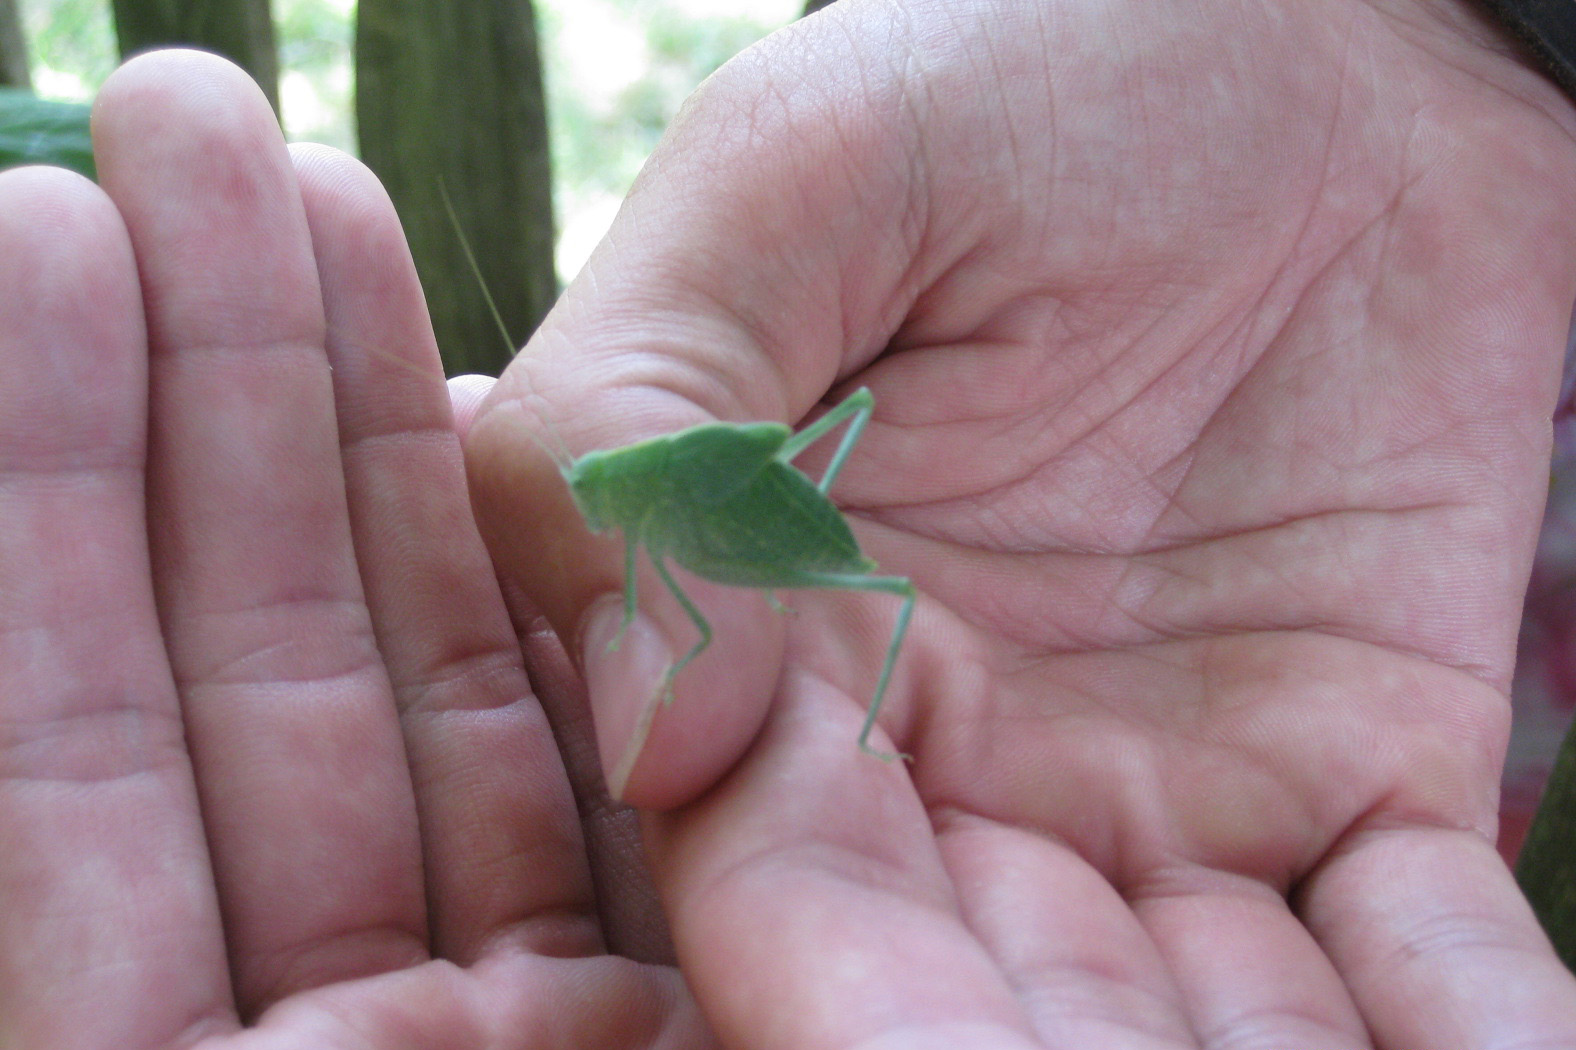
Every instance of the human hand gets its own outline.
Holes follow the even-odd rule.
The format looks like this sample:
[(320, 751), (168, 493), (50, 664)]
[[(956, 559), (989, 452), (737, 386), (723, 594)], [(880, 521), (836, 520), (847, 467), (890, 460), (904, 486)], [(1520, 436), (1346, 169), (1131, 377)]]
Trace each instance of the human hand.
[[(625, 798), (649, 809), (646, 838), (684, 973), (729, 1047), (1477, 1048), (1576, 1044), (1576, 982), (1558, 965), (1492, 845), (1518, 605), (1547, 480), (1548, 425), (1576, 280), (1576, 114), (1463, 4), (1344, 0), (1280, 5), (844, 1), (748, 53), (705, 86), (651, 162), (607, 240), (481, 411), (466, 441), (472, 490), (493, 555), (582, 650), (603, 756)], [(910, 575), (924, 593), (881, 723), (912, 766), (869, 759), (853, 747), (896, 604), (891, 598), (796, 592), (785, 623), (757, 595), (686, 580), (718, 634), (631, 750), (667, 663), (694, 640), (687, 618), (653, 585), (623, 647), (608, 653), (621, 575), (616, 540), (590, 540), (540, 442), (584, 453), (713, 418), (802, 420), (859, 383), (876, 392), (876, 417), (833, 490), (884, 571)]]
[[(286, 149), (261, 93), (237, 70), (209, 56), (168, 52), (133, 61), (106, 84), (94, 116), (103, 190), (58, 169), (0, 174), (0, 859), (0, 1044), (10, 1050), (221, 1048), (673, 1048), (714, 1045), (674, 968), (633, 961), (671, 954), (612, 818), (587, 810), (587, 834), (467, 504), (459, 448), (422, 298), (388, 198), (360, 165), (327, 149)], [(552, 648), (525, 624), (537, 674), (554, 677)], [(588, 853), (621, 876), (594, 880)]]

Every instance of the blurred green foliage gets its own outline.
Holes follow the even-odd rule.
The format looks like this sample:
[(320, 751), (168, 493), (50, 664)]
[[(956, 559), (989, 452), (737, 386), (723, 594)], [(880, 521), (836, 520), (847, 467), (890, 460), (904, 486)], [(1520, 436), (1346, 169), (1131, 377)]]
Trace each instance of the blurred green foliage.
[(576, 56), (563, 53), (561, 10), (575, 0), (537, 0), (549, 48), (547, 78), (554, 132), (555, 163), (561, 179), (574, 186), (623, 193), (683, 101), (703, 79), (733, 56), (777, 27), (760, 16), (733, 15), (702, 18), (688, 17), (671, 5), (644, 0), (613, 0), (607, 5), (618, 10), (646, 40), (645, 69), (605, 107), (587, 95), (563, 89), (566, 68), (576, 64)]
[[(560, 229), (560, 272), (571, 278), (682, 101), (705, 77), (739, 51), (799, 15), (803, 0), (535, 0), (543, 54)], [(356, 153), (352, 116), (354, 0), (272, 0), (281, 71), (280, 89), (284, 128), (291, 139), (317, 141)], [(43, 96), (82, 101), (89, 99), (117, 62), (109, 0), (20, 0), (25, 32), (32, 52), (35, 89)]]
[(352, 119), (354, 78), (350, 63), (353, 50), (353, 4), (348, 0), (272, 0), (280, 62), (282, 106), (287, 133), (293, 140), (323, 143), (353, 153), (357, 151)]
[(89, 130), (89, 107), (84, 104), (44, 100), (24, 89), (0, 87), (0, 169), (26, 164), (44, 163), (71, 168), (91, 178), (95, 176)]
[(118, 63), (109, 0), (20, 0), (23, 26), (32, 56), (35, 88), (42, 94), (77, 101), (87, 100)]

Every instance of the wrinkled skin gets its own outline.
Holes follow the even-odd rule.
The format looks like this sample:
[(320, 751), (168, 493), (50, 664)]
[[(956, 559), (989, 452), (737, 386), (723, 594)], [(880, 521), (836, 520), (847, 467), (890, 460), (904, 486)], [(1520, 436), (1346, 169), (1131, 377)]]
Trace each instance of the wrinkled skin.
[[(466, 507), (459, 458), (416, 289), (388, 206), (364, 171), (321, 149), (286, 155), (257, 96), (214, 59), (158, 56), (123, 69), (98, 104), (105, 195), (58, 172), (0, 175), (0, 671), (0, 1042), (11, 1047), (733, 1047), (1478, 1048), (1576, 1044), (1576, 983), (1556, 962), (1491, 845), (1514, 629), (1546, 480), (1548, 424), (1576, 279), (1576, 114), (1462, 5), (1328, 1), (1278, 6), (846, 0), (736, 60), (688, 106), (591, 264), (489, 399), (458, 407), (476, 516), (515, 602), (512, 624)], [(876, 393), (876, 417), (833, 491), (883, 570), (911, 575), (924, 594), (881, 725), (913, 765), (878, 762), (852, 745), (894, 611), (890, 599), (793, 592), (780, 618), (757, 595), (691, 582), (719, 635), (639, 739), (655, 679), (693, 635), (654, 587), (617, 652), (617, 537), (588, 543), (545, 448), (603, 448), (710, 418), (800, 421), (862, 382)], [(618, 794), (647, 810), (640, 852), (598, 794), (594, 742)], [(577, 685), (531, 610), (567, 638), (591, 688), (592, 738)]]
[(236, 69), (206, 55), (170, 52), (132, 61), (103, 88), (94, 116), (102, 191), (65, 172), (29, 168), (0, 176), (0, 657), (0, 1043), (6, 1050), (657, 1047), (679, 1050), (716, 1045), (676, 970), (654, 911), (595, 905), (592, 859), (612, 881), (632, 866), (617, 823), (588, 803), (584, 831), (560, 749), (523, 665), (556, 697), (577, 697), (563, 654), (527, 615), (514, 627), (467, 505), (461, 451), (418, 283), (388, 198), (365, 169), (328, 149), (286, 148), (261, 92)]

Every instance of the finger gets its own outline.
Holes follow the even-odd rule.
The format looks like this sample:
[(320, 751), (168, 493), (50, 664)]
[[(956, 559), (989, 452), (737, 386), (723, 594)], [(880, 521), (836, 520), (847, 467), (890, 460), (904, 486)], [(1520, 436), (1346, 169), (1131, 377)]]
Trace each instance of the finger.
[(0, 524), (0, 828), (0, 1043), (15, 1050), (167, 1047), (233, 1024), (221, 929), (173, 681), (161, 645), (149, 574), (143, 493), (147, 364), (137, 274), (124, 227), (105, 195), (83, 179), (54, 169), (23, 169), (0, 174)]
[[(677, 703), (657, 705), (666, 671), (697, 640), (697, 628), (649, 571), (639, 577), (641, 617), (619, 636), (622, 557), (617, 537), (592, 540), (558, 472), (567, 459), (712, 420), (803, 422), (839, 380), (869, 363), (889, 342), (913, 291), (915, 164), (905, 132), (911, 118), (897, 89), (861, 94), (862, 77), (846, 78), (852, 96), (804, 91), (787, 100), (776, 87), (785, 82), (824, 83), (828, 65), (886, 61), (856, 52), (851, 41), (892, 41), (892, 25), (844, 26), (848, 20), (889, 18), (879, 5), (854, 5), (856, 10), (795, 26), (708, 82), (658, 151), (603, 245), (493, 392), (467, 436), (467, 462), (484, 534), (502, 569), (522, 585), (576, 652), (590, 683), (602, 758), (616, 793), (641, 806), (672, 806), (690, 798), (730, 766), (761, 724), (781, 659), (782, 625), (758, 597), (677, 577), (717, 635), (674, 684)], [(839, 499), (857, 506), (880, 472), (863, 467), (879, 455), (861, 448), (838, 483)], [(881, 388), (873, 377), (879, 407), (867, 441), (879, 446)]]
[(675, 969), (642, 966), (614, 956), (574, 961), (510, 952), (492, 957), (464, 970), (438, 961), (296, 998), (269, 1012), (256, 1026), (220, 1042), (203, 1042), (195, 1050), (370, 1050), (391, 1047), (414, 1050), (484, 1047), (514, 1050), (545, 1048), (591, 1048), (595, 1050), (717, 1050), (718, 1045)]
[(1312, 877), (1303, 899), (1303, 914), (1351, 989), (1380, 1050), (1427, 1046), (1473, 1048), (1576, 1046), (1576, 979), (1559, 961), (1490, 840), (1477, 832), (1410, 827), (1362, 832)]
[(583, 839), (554, 736), (527, 682), (521, 651), (471, 514), (460, 451), (424, 299), (393, 205), (370, 172), (343, 154), (323, 148), (296, 148), (294, 153), (322, 286), (352, 528), (373, 622), (400, 709), (420, 820), (435, 948), (448, 958), (470, 963), (487, 947), (513, 946), (554, 955), (584, 954), (601, 949)]
[(493, 376), (467, 374), (453, 377), (447, 382), (455, 430), (461, 438), (467, 433), (476, 414), (497, 381)]
[(937, 822), (939, 842), (968, 923), (1012, 985), (1046, 1047), (1118, 1047), (1155, 1050), (1197, 1046), (1179, 988), (1150, 935), (1110, 883), (1073, 850), (1039, 832), (967, 815), (962, 807)]
[[(868, 1048), (891, 1050), (968, 1046), (973, 1050), (1021, 1050), (1038, 1045), (1030, 1020), (989, 954), (965, 927), (934, 838), (930, 817), (915, 796), (902, 763), (877, 763), (848, 745), (860, 721), (848, 699), (807, 673), (789, 672), (785, 702), (775, 707), (761, 747), (751, 751), (723, 787), (676, 814), (649, 816), (660, 885), (673, 923), (680, 963), (725, 1045), (733, 1047)], [(1156, 1047), (1153, 1042), (1106, 1045)]]
[(1222, 872), (1183, 868), (1178, 871), (1153, 873), (1133, 899), (1133, 908), (1166, 959), (1183, 996), (1191, 1024), (1203, 1048), (1297, 1047), (1301, 1050), (1354, 1050), (1371, 1045), (1363, 1022), (1337, 972), (1279, 893), (1261, 882)]
[(216, 870), (239, 1002), (247, 1015), (296, 989), (409, 964), (424, 955), (426, 925), (414, 803), (395, 711), (365, 608), (349, 531), (316, 270), (297, 185), (274, 115), (255, 86), (227, 62), (195, 52), (161, 52), (128, 63), (105, 85), (95, 110), (101, 179), (127, 218), (147, 301), (151, 361), (150, 516), (160, 611), (179, 688)]
[(534, 689), (551, 724), (579, 808), (603, 935), (609, 951), (625, 958), (667, 966), (676, 964), (671, 938), (652, 877), (642, 837), (638, 811), (619, 804), (609, 796), (602, 774), (583, 680), (574, 669), (554, 631), (515, 588), (506, 588), (506, 597), (524, 649)]
[[(582, 677), (576, 672), (556, 633), (513, 583), (504, 592), (526, 656), (533, 688), (551, 725), (579, 809), (603, 938), (609, 951), (625, 958), (663, 965), (674, 964), (671, 938), (645, 858), (636, 811), (611, 799), (602, 773)], [(456, 429), (463, 439), (477, 410), (496, 382), (492, 376), (460, 375), (448, 382)]]

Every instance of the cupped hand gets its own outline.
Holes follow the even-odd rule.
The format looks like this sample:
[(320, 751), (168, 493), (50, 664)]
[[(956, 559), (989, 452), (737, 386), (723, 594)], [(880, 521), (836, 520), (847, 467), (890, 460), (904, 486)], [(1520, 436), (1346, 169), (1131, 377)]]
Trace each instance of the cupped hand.
[[(587, 808), (584, 833), (563, 760), (523, 668), (522, 649), (469, 511), (459, 447), (419, 287), (389, 202), (364, 168), (326, 149), (287, 150), (261, 93), (237, 70), (209, 56), (168, 52), (133, 61), (106, 84), (93, 117), (103, 191), (63, 170), (29, 169), (0, 174), (0, 902), (0, 1044), (11, 1050), (222, 1048), (673, 1048), (714, 1045), (675, 969), (650, 962), (671, 954), (615, 819)], [(565, 676), (544, 631), (520, 622), (539, 677)]]
[[(603, 761), (618, 794), (651, 811), (645, 835), (685, 976), (729, 1047), (1475, 1049), (1576, 1045), (1576, 984), (1555, 960), (1492, 845), (1518, 609), (1547, 480), (1549, 422), (1576, 281), (1576, 113), (1468, 4), (1342, 0), (1289, 4), (845, 0), (745, 54), (702, 89), (651, 162), (608, 238), (479, 414), (465, 444), (474, 497), (493, 554), (571, 641), (589, 682)], [(912, 764), (880, 762), (853, 746), (898, 603), (890, 597), (785, 591), (785, 618), (754, 594), (679, 576), (718, 632), (710, 649), (678, 678), (674, 704), (654, 708), (665, 667), (695, 640), (688, 618), (643, 569), (640, 616), (614, 651), (622, 567), (616, 537), (587, 537), (552, 461), (711, 419), (805, 421), (859, 384), (875, 392), (876, 416), (832, 491), (883, 571), (911, 575), (923, 594), (880, 725)]]

